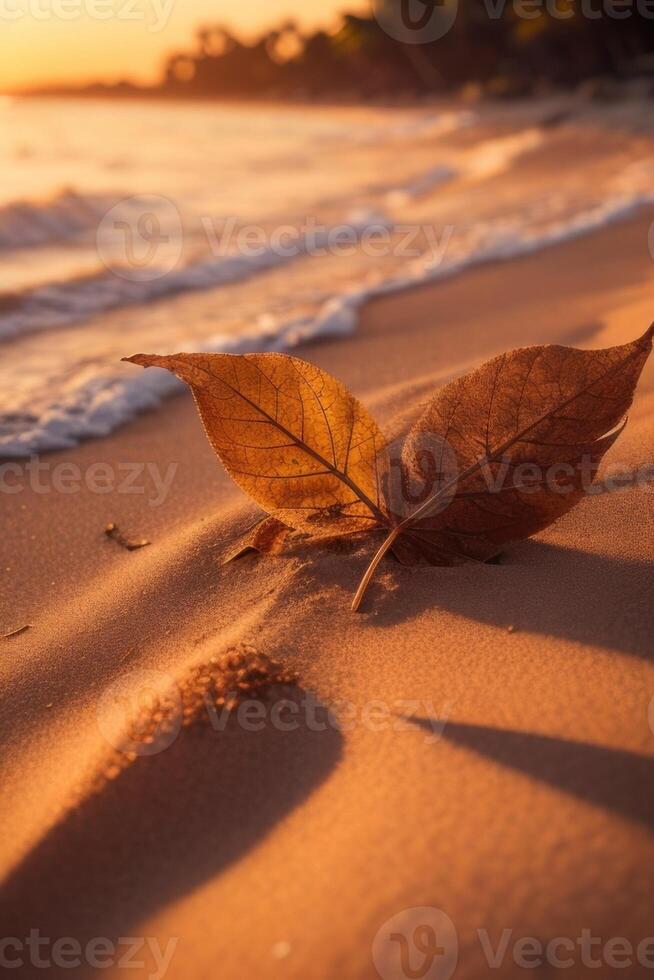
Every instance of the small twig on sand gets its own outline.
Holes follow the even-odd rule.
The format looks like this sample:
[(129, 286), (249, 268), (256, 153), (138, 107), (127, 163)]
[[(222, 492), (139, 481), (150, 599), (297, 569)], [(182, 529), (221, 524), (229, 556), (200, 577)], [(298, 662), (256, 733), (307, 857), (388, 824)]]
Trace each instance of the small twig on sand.
[(127, 539), (115, 523), (109, 523), (105, 529), (105, 535), (112, 540), (116, 541), (120, 546), (130, 551), (138, 550), (151, 544), (150, 540), (144, 539), (137, 541)]
[(9, 632), (5, 634), (0, 638), (4, 639), (10, 639), (15, 638), (23, 634), (32, 628), (31, 624), (28, 624)]

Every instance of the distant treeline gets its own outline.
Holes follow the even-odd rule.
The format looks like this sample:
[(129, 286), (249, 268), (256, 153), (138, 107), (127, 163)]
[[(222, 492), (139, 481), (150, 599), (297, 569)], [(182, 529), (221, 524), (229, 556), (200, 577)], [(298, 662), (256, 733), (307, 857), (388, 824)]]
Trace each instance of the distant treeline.
[[(166, 63), (164, 77), (152, 94), (168, 97), (208, 98), (212, 97), (377, 99), (457, 92), (466, 86), (480, 94), (521, 95), (563, 87), (572, 87), (593, 78), (597, 85), (619, 78), (654, 76), (654, 0), (472, 0), (460, 0), (451, 30), (431, 43), (409, 44), (393, 39), (374, 16), (344, 15), (338, 30), (304, 33), (291, 21), (247, 44), (220, 25), (198, 29), (193, 49), (172, 54)], [(137, 91), (125, 83), (111, 90), (124, 96)], [(454, 4), (457, 0), (426, 0), (428, 13), (429, 4)], [(387, 8), (404, 4), (408, 0), (383, 0)]]

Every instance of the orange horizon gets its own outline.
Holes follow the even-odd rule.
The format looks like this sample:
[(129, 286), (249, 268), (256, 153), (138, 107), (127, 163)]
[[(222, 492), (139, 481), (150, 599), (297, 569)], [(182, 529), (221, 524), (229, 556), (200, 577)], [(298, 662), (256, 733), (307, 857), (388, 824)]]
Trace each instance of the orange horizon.
[[(166, 58), (171, 52), (186, 50), (192, 45), (195, 31), (204, 24), (222, 24), (246, 39), (287, 19), (293, 19), (304, 29), (333, 26), (344, 11), (366, 9), (367, 3), (356, 0), (252, 0), (249, 4), (228, 0), (140, 0), (139, 4), (126, 0), (68, 0), (61, 8), (79, 12), (76, 19), (64, 20), (55, 15), (63, 0), (40, 0), (35, 6), (32, 0), (17, 0), (14, 8), (20, 15), (4, 23), (6, 42), (0, 69), (0, 93), (19, 94), (34, 88), (62, 85), (86, 85), (94, 82), (113, 83), (123, 80), (139, 84), (152, 84), (160, 79)], [(108, 7), (114, 12), (110, 18), (94, 16), (94, 12), (107, 12)], [(37, 18), (31, 13), (31, 9), (46, 11)]]

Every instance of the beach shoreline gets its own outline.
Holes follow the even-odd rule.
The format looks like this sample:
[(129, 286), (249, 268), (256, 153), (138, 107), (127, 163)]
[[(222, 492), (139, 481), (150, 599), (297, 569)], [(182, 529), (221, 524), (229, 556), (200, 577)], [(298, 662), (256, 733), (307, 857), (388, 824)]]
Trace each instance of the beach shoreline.
[[(485, 968), (477, 930), (487, 929), (495, 946), (505, 928), (514, 936), (577, 937), (583, 929), (637, 943), (650, 934), (653, 908), (648, 866), (654, 856), (654, 737), (647, 710), (654, 691), (652, 587), (654, 583), (654, 490), (649, 486), (587, 499), (547, 532), (508, 550), (501, 565), (459, 569), (407, 568), (386, 562), (360, 616), (348, 608), (371, 548), (219, 564), (220, 554), (257, 513), (215, 460), (190, 397), (181, 394), (101, 440), (43, 456), (37, 491), (23, 462), (10, 478), (21, 490), (3, 496), (0, 634), (30, 624), (29, 631), (2, 642), (0, 670), (8, 697), (0, 708), (4, 835), (0, 847), (3, 917), (16, 935), (39, 924), (50, 936), (142, 935), (179, 939), (167, 977), (212, 977), (218, 962), (225, 980), (253, 976), (355, 980), (376, 976), (370, 952), (383, 923), (406, 908), (429, 906), (446, 911), (458, 933), (458, 978), (479, 977)], [(438, 386), (503, 350), (543, 342), (598, 348), (633, 340), (652, 322), (652, 256), (647, 248), (654, 207), (599, 231), (521, 258), (480, 266), (452, 279), (372, 301), (363, 308), (358, 331), (347, 338), (320, 340), (292, 352), (335, 374), (388, 427), (416, 409)], [(132, 671), (159, 671), (181, 680), (189, 669), (244, 642), (299, 673), (301, 687), (325, 707), (348, 701), (358, 712), (354, 727), (284, 738), (207, 732), (183, 736), (160, 756), (138, 760), (97, 794), (79, 797), (79, 787), (102, 766), (108, 751), (96, 715), (102, 692)], [(634, 469), (651, 463), (654, 443), (654, 364), (647, 365), (626, 429), (607, 460)], [(441, 736), (430, 743), (416, 723), (400, 731), (360, 722), (370, 702), (381, 702), (395, 719), (399, 703), (417, 706), (414, 716), (444, 720)], [(127, 552), (103, 533), (108, 522), (151, 545)], [(74, 466), (81, 488), (61, 493), (53, 475), (61, 465)], [(111, 490), (88, 489), (89, 467), (106, 464)], [(496, 976), (523, 976), (510, 951)], [(158, 871), (143, 856), (144, 834), (150, 835)], [(613, 975), (576, 961), (575, 975)], [(93, 891), (86, 891), (88, 861), (96, 861)], [(119, 491), (131, 466), (132, 489)]]

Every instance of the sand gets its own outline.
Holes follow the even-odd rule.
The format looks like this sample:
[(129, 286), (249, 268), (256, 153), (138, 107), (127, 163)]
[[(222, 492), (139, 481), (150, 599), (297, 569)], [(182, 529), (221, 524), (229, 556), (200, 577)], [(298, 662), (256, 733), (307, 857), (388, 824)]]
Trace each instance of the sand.
[[(385, 980), (399, 979), (385, 922), (408, 908), (434, 907), (449, 916), (458, 937), (457, 978), (525, 976), (514, 944), (524, 937), (568, 940), (554, 952), (574, 959), (567, 976), (614, 976), (606, 941), (623, 936), (635, 945), (653, 934), (654, 733), (647, 716), (654, 689), (654, 484), (590, 497), (552, 529), (507, 550), (501, 564), (450, 569), (410, 568), (386, 562), (358, 616), (348, 606), (374, 545), (348, 552), (300, 550), (288, 557), (245, 559), (221, 568), (219, 554), (257, 513), (227, 477), (208, 446), (190, 396), (181, 396), (106, 439), (46, 458), (50, 467), (70, 461), (84, 473), (95, 463), (177, 465), (170, 491), (161, 507), (150, 506), (153, 486), (139, 478), (147, 493), (66, 493), (29, 489), (2, 497), (0, 634), (31, 623), (30, 631), (0, 642), (2, 789), (0, 933), (23, 940), (37, 927), (48, 938), (149, 937), (163, 946), (176, 939), (166, 976), (183, 980), (265, 978), (363, 980), (377, 976), (373, 952)], [(642, 333), (652, 319), (652, 261), (647, 241), (652, 212), (519, 261), (488, 265), (445, 283), (370, 303), (356, 337), (306, 346), (299, 353), (340, 377), (389, 427), (452, 376), (514, 346), (550, 341), (592, 348), (624, 342)], [(157, 671), (184, 683), (190, 669), (245, 643), (298, 673), (298, 687), (284, 694), (303, 706), (297, 730), (246, 731), (237, 724), (185, 728), (167, 749), (120, 767), (102, 729), (104, 691), (141, 671)], [(606, 461), (633, 470), (651, 462), (654, 439), (654, 360), (643, 375), (628, 427)], [(423, 976), (447, 978), (456, 952), (452, 931), (440, 930), (445, 950)], [(151, 546), (128, 553), (102, 533), (110, 520)], [(599, 968), (583, 965), (582, 929), (603, 940), (591, 947)], [(505, 956), (496, 970), (485, 959), (484, 941), (495, 948), (505, 936)], [(24, 964), (13, 976), (44, 976), (26, 954)], [(87, 961), (77, 969), (52, 969), (52, 975), (92, 975)], [(625, 976), (647, 976), (652, 971), (636, 961)], [(410, 938), (425, 913), (404, 920)], [(132, 975), (158, 975), (152, 958), (144, 966)]]

